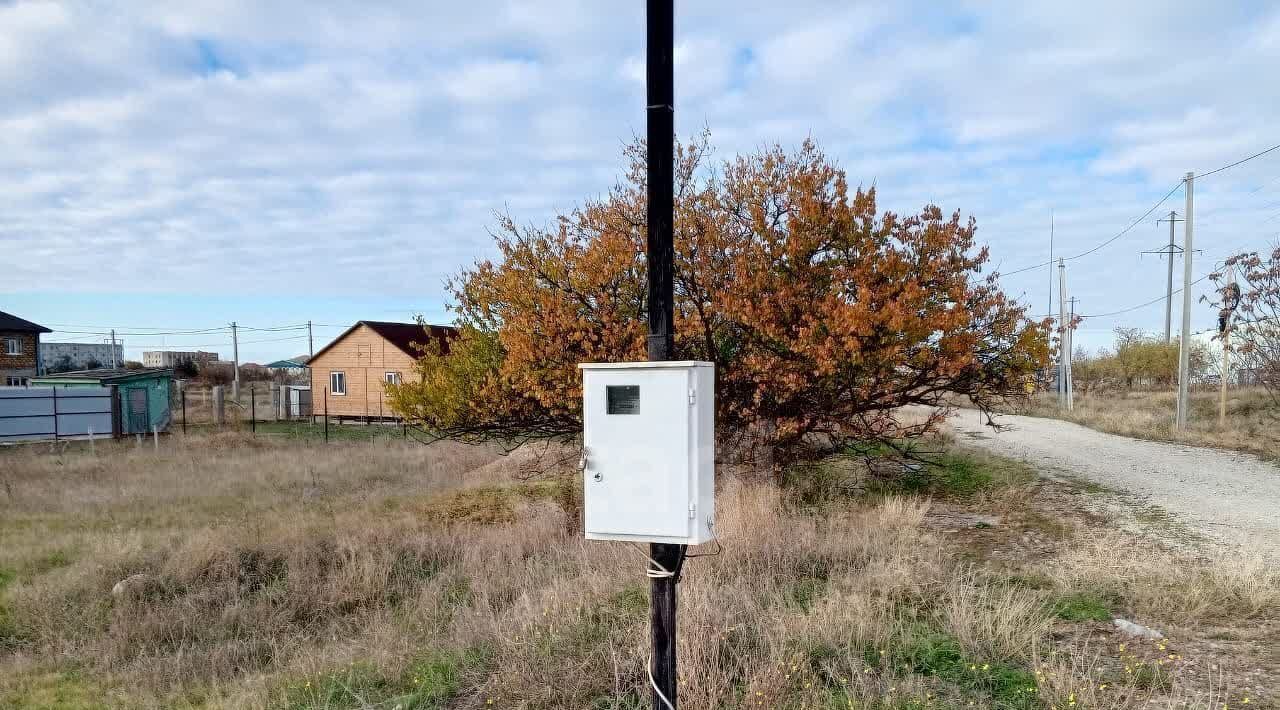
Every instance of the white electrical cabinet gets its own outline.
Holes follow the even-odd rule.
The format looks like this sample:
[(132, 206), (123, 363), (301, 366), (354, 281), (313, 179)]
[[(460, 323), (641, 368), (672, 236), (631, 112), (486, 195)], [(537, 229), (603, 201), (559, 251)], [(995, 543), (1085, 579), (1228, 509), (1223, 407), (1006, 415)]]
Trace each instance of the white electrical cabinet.
[(699, 544), (713, 539), (715, 438), (714, 423), (714, 365), (703, 361), (624, 362), (579, 364), (583, 372), (584, 478), (585, 531), (587, 539), (686, 544)]

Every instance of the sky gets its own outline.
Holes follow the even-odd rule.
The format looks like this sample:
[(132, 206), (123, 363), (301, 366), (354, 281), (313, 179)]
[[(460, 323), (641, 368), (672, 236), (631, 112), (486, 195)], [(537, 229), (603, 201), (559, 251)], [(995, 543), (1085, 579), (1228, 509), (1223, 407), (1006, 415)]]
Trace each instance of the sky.
[[(307, 352), (305, 321), (313, 321), (316, 349), (357, 319), (449, 321), (443, 280), (495, 252), (490, 234), (498, 211), (537, 226), (609, 189), (623, 173), (622, 147), (644, 131), (644, 22), (642, 2), (206, 2), (0, 2), (0, 254), (0, 309), (55, 328), (46, 340), (93, 342), (114, 326), (132, 358), (146, 348), (196, 346), (230, 355), (229, 321), (243, 325), (241, 360), (262, 362)], [(677, 2), (676, 126), (682, 137), (709, 129), (717, 158), (812, 138), (860, 185), (876, 185), (882, 209), (913, 213), (929, 202), (974, 217), (995, 269), (1006, 273), (1048, 261), (1051, 212), (1056, 255), (1077, 255), (1134, 226), (1116, 241), (1067, 265), (1068, 290), (1079, 314), (1105, 314), (1162, 297), (1167, 273), (1157, 250), (1169, 236), (1156, 217), (1184, 209), (1182, 175), (1208, 172), (1280, 143), (1280, 7), (1274, 3), (1060, 2), (700, 2)], [(1280, 238), (1280, 154), (1279, 150), (1195, 182), (1194, 273), (1199, 278), (1233, 250), (1267, 248)], [(1090, 349), (1106, 346), (1116, 325), (1163, 331), (1163, 302), (1122, 314), (1086, 319), (1075, 343)], [(1054, 273), (1047, 267), (1004, 276), (1005, 288), (1045, 314)], [(1213, 309), (1194, 303), (1192, 328), (1210, 327)]]

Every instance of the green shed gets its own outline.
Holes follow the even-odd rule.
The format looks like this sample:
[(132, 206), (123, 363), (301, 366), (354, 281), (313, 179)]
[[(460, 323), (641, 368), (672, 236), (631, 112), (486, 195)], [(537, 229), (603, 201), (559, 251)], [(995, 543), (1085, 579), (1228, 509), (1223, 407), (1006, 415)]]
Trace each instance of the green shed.
[(153, 427), (159, 430), (166, 430), (171, 423), (170, 390), (173, 373), (171, 369), (145, 368), (140, 370), (118, 369), (102, 369), (77, 371), (53, 374), (32, 378), (29, 384), (33, 387), (51, 387), (68, 388), (91, 387), (114, 387), (118, 390), (119, 413), (119, 434), (151, 433)]

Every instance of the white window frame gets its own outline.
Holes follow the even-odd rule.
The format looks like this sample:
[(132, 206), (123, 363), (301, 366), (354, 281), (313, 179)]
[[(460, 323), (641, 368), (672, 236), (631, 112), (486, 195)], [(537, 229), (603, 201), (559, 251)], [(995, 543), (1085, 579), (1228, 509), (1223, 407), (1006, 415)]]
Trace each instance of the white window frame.
[(10, 337), (6, 339), (6, 355), (13, 356), (20, 356), (22, 353), (21, 339), (19, 338)]
[(23, 386), (23, 382), (25, 378), (19, 377), (10, 376), (6, 376), (6, 386), (14, 387), (18, 387)]
[(384, 374), (384, 382), (387, 384), (397, 385), (401, 384), (401, 374), (397, 371), (386, 371)]
[[(330, 379), (330, 394), (337, 396), (346, 396), (346, 380), (345, 371), (330, 371), (329, 375)], [(338, 386), (339, 382), (338, 378), (340, 378), (341, 389)]]

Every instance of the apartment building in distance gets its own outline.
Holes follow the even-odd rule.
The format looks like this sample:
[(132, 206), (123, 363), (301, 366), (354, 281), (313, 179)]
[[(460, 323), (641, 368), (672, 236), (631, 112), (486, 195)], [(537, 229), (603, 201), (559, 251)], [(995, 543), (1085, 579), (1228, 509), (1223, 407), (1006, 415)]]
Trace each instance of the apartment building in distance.
[(159, 351), (143, 351), (143, 366), (150, 368), (174, 368), (186, 360), (202, 366), (219, 360), (218, 354), (213, 352), (198, 351), (157, 350)]
[(46, 373), (63, 372), (122, 366), (123, 361), (123, 345), (119, 343), (114, 344), (106, 343), (42, 342), (40, 348), (42, 363)]

